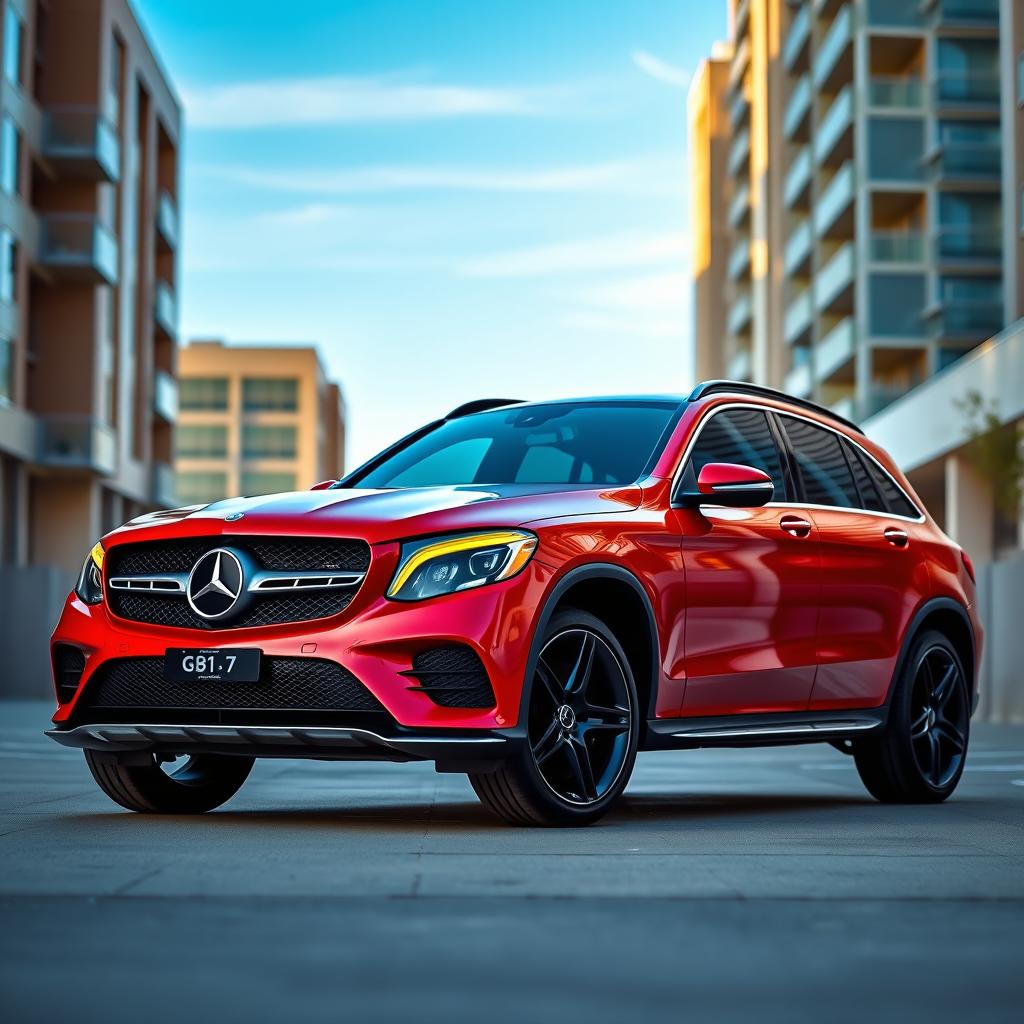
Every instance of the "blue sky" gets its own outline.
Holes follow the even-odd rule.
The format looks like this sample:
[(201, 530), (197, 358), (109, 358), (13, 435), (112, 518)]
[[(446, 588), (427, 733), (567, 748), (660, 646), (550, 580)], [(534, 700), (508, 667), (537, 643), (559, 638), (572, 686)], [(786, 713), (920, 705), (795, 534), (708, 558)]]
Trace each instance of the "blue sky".
[(629, 391), (682, 390), (692, 380), (686, 233), (685, 88), (696, 63), (725, 32), (725, 0), (362, 0), (276, 0), (133, 0), (184, 103), (182, 334), (241, 342), (314, 341), (345, 390), (350, 412), (349, 463), (354, 464), (419, 423), (471, 398), (495, 395), (530, 398)]

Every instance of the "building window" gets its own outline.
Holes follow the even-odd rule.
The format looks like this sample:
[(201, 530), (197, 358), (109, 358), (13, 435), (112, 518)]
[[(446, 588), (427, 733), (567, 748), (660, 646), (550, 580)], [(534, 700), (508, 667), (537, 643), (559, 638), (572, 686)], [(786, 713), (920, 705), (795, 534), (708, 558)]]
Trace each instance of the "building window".
[(176, 476), (178, 500), (185, 504), (204, 504), (225, 498), (227, 490), (227, 476), (225, 472), (209, 471), (179, 471)]
[(194, 458), (223, 458), (227, 456), (228, 441), (227, 434), (227, 427), (223, 425), (180, 424), (177, 429), (177, 457)]
[(12, 304), (16, 301), (17, 287), (18, 259), (18, 243), (10, 229), (5, 228), (0, 231), (0, 301)]
[(298, 407), (298, 381), (294, 379), (256, 378), (245, 378), (243, 382), (243, 411), (296, 411)]
[(247, 425), (243, 427), (242, 444), (242, 453), (244, 458), (295, 458), (297, 451), (297, 432), (295, 426), (279, 425)]
[(21, 135), (15, 122), (9, 115), (5, 114), (0, 131), (0, 188), (9, 195), (17, 195), (20, 191)]
[(292, 491), (296, 489), (296, 477), (294, 473), (284, 472), (243, 472), (241, 476), (241, 490), (244, 495), (257, 495)]
[(22, 72), (23, 68), (22, 51), (23, 26), (21, 21), (13, 7), (8, 5), (6, 9), (4, 31), (3, 57), (5, 77), (13, 84), (20, 87), (22, 83)]
[(229, 381), (225, 378), (197, 378), (182, 378), (179, 383), (179, 402), (181, 410), (210, 411), (227, 411), (229, 402)]
[(939, 38), (937, 42), (937, 72), (938, 100), (947, 102), (992, 104), (999, 102), (999, 65), (998, 42), (980, 39), (959, 39)]
[(869, 323), (871, 334), (877, 337), (922, 337), (925, 325), (922, 315), (925, 304), (926, 279), (924, 275), (898, 274), (874, 274), (869, 277), (869, 292), (870, 310)]
[(0, 405), (5, 405), (13, 402), (13, 342), (10, 338), (0, 337)]
[(910, 118), (870, 118), (868, 124), (869, 168), (870, 177), (874, 180), (917, 181), (923, 179), (923, 162), (925, 131), (924, 119)]

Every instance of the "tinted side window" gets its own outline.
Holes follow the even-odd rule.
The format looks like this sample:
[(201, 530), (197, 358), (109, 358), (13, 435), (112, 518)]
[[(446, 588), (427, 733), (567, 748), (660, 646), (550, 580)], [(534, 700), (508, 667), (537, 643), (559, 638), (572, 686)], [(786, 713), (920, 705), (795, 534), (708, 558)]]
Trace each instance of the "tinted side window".
[(885, 503), (885, 511), (893, 514), (915, 519), (919, 517), (919, 511), (908, 499), (887, 473), (881, 470), (873, 460), (865, 459), (869, 471)]
[(782, 415), (781, 419), (795, 456), (803, 486), (805, 501), (810, 504), (851, 508), (858, 508), (860, 504), (853, 477), (845, 456), (839, 436), (831, 431), (816, 426), (806, 421)]
[(877, 486), (868, 468), (868, 461), (856, 447), (844, 440), (843, 444), (854, 478), (860, 497), (860, 506), (868, 511), (881, 512), (887, 511), (885, 503)]
[(772, 500), (786, 500), (786, 489), (780, 453), (764, 412), (754, 409), (734, 409), (712, 415), (701, 430), (684, 472), (682, 486), (684, 490), (695, 489), (697, 476), (705, 464), (712, 463), (729, 463), (749, 466), (763, 471), (770, 476), (775, 487)]

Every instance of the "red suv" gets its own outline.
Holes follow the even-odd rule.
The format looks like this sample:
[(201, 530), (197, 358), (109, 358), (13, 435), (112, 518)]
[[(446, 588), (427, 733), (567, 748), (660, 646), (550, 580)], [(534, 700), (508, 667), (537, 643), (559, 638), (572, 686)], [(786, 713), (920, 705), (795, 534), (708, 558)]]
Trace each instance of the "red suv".
[(508, 822), (526, 825), (585, 824), (602, 816), (625, 789), (638, 750), (827, 742), (853, 757), (866, 788), (881, 801), (933, 802), (950, 796), (964, 768), (981, 643), (971, 562), (936, 526), (890, 458), (850, 423), (816, 406), (752, 385), (709, 381), (685, 397), (615, 397), (533, 403), (493, 400), (471, 403), (409, 435), (343, 479), (303, 491), (148, 514), (111, 533), (92, 549), (52, 639), (57, 706), (49, 736), (82, 749), (96, 781), (114, 801), (139, 812), (201, 812), (234, 795), (258, 756), (433, 761), (440, 772), (464, 772), (484, 803)]

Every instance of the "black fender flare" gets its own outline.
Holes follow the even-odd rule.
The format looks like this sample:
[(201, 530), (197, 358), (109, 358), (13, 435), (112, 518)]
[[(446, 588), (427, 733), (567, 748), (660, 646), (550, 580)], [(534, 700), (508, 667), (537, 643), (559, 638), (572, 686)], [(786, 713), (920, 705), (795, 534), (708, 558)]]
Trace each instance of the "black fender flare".
[[(905, 630), (885, 699), (884, 706), (888, 712), (895, 686), (903, 670), (912, 644), (924, 621), (930, 615), (938, 611), (954, 613), (962, 622), (970, 641), (970, 665), (963, 668), (970, 673), (973, 682), (977, 671), (976, 664), (977, 641), (972, 623), (964, 605), (950, 597), (936, 597), (925, 601), (915, 612)], [(973, 685), (970, 697), (973, 701)]]
[[(571, 569), (561, 576), (547, 594), (537, 616), (532, 642), (524, 673), (518, 720), (513, 733), (526, 737), (526, 718), (536, 665), (544, 640), (549, 622), (561, 599), (570, 588), (584, 581), (602, 579), (626, 583), (637, 593), (647, 618), (650, 648), (651, 676), (649, 683), (649, 704), (644, 718), (652, 718), (656, 704), (660, 674), (660, 643), (657, 622), (649, 595), (638, 577), (621, 565), (604, 562), (591, 562)], [(646, 719), (641, 719), (641, 730)]]

